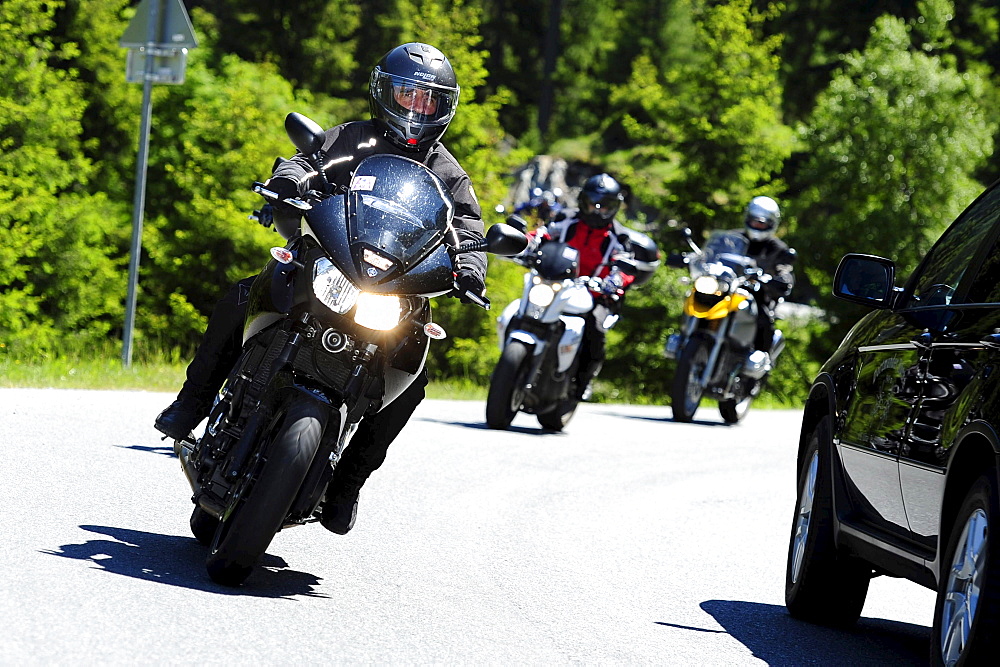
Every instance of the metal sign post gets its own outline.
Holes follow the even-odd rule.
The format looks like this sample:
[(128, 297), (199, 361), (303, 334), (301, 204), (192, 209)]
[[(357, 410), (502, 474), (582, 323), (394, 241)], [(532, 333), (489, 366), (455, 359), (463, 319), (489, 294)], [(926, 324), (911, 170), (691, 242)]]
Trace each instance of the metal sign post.
[(143, 82), (143, 94), (132, 225), (132, 231), (122, 357), (123, 366), (131, 366), (133, 332), (134, 328), (144, 207), (150, 123), (152, 114), (151, 93), (153, 83), (183, 84), (187, 50), (197, 45), (190, 22), (181, 0), (143, 0), (120, 41), (120, 46), (129, 48), (126, 76), (127, 82)]

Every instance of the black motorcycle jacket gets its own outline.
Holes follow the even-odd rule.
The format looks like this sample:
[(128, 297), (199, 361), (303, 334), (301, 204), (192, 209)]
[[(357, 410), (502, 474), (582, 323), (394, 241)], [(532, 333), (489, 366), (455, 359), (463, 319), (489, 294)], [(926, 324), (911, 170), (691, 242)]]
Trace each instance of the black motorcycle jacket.
[[(387, 141), (371, 121), (356, 121), (342, 124), (326, 130), (326, 139), (322, 148), (325, 158), (327, 178), (333, 187), (347, 187), (355, 169), (363, 159), (376, 154), (393, 154), (421, 162), (442, 179), (448, 187), (456, 206), (453, 224), (459, 241), (483, 239), (484, 229), (480, 206), (468, 175), (441, 142), (435, 142), (425, 151), (403, 151)], [(322, 181), (303, 156), (298, 153), (290, 159), (277, 161), (267, 186), (284, 197), (301, 196), (310, 190), (325, 190)], [(459, 255), (460, 267), (470, 269), (485, 281), (487, 263), (485, 253), (478, 252)], [(288, 191), (294, 186), (295, 192)]]
[(765, 286), (764, 293), (768, 302), (772, 303), (788, 295), (794, 284), (793, 262), (795, 261), (795, 253), (781, 240), (774, 238), (770, 238), (762, 240), (750, 240), (747, 254), (756, 261), (759, 268), (772, 276), (772, 281)]

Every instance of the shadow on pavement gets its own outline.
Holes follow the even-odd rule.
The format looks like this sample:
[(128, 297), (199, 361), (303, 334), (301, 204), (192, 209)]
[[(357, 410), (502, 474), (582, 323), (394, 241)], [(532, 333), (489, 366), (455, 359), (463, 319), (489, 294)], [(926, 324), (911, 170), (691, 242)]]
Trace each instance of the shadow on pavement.
[[(460, 421), (444, 419), (437, 419), (425, 417), (414, 417), (413, 420), (468, 428), (489, 431), (493, 430), (488, 427), (486, 423), (482, 422), (476, 422)], [(513, 425), (504, 430), (507, 432), (518, 433), (529, 435), (566, 435), (562, 432), (542, 429), (540, 426), (536, 427), (526, 427)]]
[(222, 594), (256, 597), (292, 599), (299, 596), (314, 597), (329, 597), (316, 592), (320, 578), (308, 573), (291, 570), (282, 558), (268, 554), (264, 555), (245, 584), (237, 588), (223, 587), (211, 581), (204, 567), (207, 550), (193, 538), (159, 534), (108, 526), (80, 525), (83, 530), (113, 538), (90, 540), (82, 544), (63, 545), (55, 550), (41, 550), (46, 554), (90, 562), (98, 569), (133, 578), (196, 590)]
[[(927, 665), (931, 628), (913, 624), (880, 619), (862, 617), (852, 629), (837, 629), (816, 625), (793, 619), (782, 606), (741, 601), (709, 600), (699, 606), (709, 614), (733, 637), (750, 649), (754, 656), (772, 665), (790, 666), (808, 664), (839, 665)], [(666, 626), (679, 627), (668, 623), (659, 623)]]
[(121, 445), (117, 446), (123, 449), (163, 455), (172, 458), (176, 458), (172, 444), (168, 445), (162, 446), (149, 446), (133, 445), (129, 446)]
[[(661, 423), (663, 422), (682, 423), (670, 416), (658, 417), (646, 415), (626, 414), (610, 410), (605, 410), (600, 413), (615, 418), (645, 421)], [(700, 426), (725, 427), (730, 427), (730, 425), (722, 421), (712, 421), (693, 419), (688, 424)]]

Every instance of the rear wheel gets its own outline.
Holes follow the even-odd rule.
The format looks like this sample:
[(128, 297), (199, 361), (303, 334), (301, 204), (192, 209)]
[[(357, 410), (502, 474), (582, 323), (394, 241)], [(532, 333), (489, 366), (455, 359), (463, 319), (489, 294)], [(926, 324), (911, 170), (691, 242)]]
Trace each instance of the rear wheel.
[(301, 401), (290, 406), (282, 422), (269, 438), (270, 442), (258, 448), (256, 462), (251, 463), (253, 478), (241, 492), (228, 516), (218, 526), (206, 564), (209, 575), (218, 583), (231, 586), (239, 585), (249, 576), (258, 558), (264, 554), (271, 541), (282, 525), (284, 519), (302, 484), (318, 448), (322, 434), (323, 415), (319, 406), (309, 401)]
[(505, 347), (491, 378), (486, 407), (486, 420), (489, 427), (495, 429), (508, 429), (524, 398), (524, 375), (526, 371), (526, 362), (529, 358), (529, 348), (523, 342), (512, 340)]
[(674, 420), (682, 422), (690, 422), (699, 406), (704, 393), (705, 387), (702, 383), (702, 377), (707, 366), (709, 353), (709, 341), (704, 337), (696, 335), (690, 338), (684, 347), (678, 360), (672, 387), (671, 402)]
[(799, 489), (789, 544), (786, 572), (785, 595), (786, 606), (793, 617), (822, 624), (847, 626), (856, 622), (863, 608), (871, 577), (871, 568), (862, 561), (849, 558), (838, 552), (834, 537), (832, 488), (830, 419), (827, 415), (814, 427), (798, 478)]
[(567, 399), (560, 402), (555, 409), (545, 413), (537, 415), (537, 419), (540, 425), (545, 429), (553, 431), (561, 431), (568, 424), (575, 412), (579, 401), (572, 399)]
[(961, 665), (986, 664), (995, 660), (1000, 651), (1000, 639), (995, 632), (1000, 620), (1000, 543), (996, 538), (1000, 514), (994, 477), (985, 474), (972, 485), (955, 520), (943, 561), (947, 568), (941, 574), (935, 610), (931, 649), (931, 663), (937, 665)]

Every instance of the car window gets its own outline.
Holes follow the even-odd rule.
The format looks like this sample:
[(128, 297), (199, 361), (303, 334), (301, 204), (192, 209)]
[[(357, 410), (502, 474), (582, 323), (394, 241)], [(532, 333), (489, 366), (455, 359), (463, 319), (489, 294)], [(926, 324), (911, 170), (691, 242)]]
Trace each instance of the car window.
[(993, 187), (967, 209), (960, 217), (941, 237), (929, 253), (912, 282), (913, 287), (908, 296), (904, 306), (909, 308), (946, 305), (951, 303), (957, 288), (980, 246), (985, 240), (1000, 215), (1000, 187)]
[(969, 303), (1000, 303), (1000, 236), (994, 240), (991, 248), (975, 276), (965, 301)]

